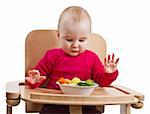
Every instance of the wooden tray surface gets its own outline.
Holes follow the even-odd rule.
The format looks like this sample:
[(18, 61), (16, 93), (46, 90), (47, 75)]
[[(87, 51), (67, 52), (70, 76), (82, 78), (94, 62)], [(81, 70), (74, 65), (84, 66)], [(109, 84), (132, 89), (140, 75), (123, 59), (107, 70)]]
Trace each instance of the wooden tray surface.
[(133, 104), (138, 102), (138, 98), (137, 100), (134, 95), (130, 94), (129, 93), (116, 88), (112, 86), (110, 87), (102, 87), (104, 88), (97, 87), (90, 96), (82, 95), (70, 95), (64, 94), (59, 90), (49, 89), (41, 88), (31, 89), (27, 86), (21, 85), (20, 88), (21, 95), (21, 99), (25, 100), (26, 101), (34, 102), (38, 103), (55, 104), (64, 104), (71, 105), (98, 105), (115, 104)]

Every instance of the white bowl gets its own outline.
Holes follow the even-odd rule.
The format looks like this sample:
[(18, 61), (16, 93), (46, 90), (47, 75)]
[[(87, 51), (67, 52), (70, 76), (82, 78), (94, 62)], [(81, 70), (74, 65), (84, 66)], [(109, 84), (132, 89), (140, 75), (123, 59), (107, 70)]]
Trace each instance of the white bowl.
[(64, 94), (79, 95), (90, 95), (93, 91), (95, 88), (96, 87), (99, 85), (96, 83), (94, 83), (94, 86), (80, 86), (72, 84), (61, 84), (58, 82), (56, 82), (59, 86), (61, 90)]

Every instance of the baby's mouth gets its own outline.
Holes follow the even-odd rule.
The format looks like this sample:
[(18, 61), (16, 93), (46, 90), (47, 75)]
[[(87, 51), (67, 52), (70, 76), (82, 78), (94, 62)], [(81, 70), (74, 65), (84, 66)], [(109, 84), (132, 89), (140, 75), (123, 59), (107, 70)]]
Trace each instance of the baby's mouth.
[(80, 51), (74, 50), (71, 51), (74, 53), (78, 53)]

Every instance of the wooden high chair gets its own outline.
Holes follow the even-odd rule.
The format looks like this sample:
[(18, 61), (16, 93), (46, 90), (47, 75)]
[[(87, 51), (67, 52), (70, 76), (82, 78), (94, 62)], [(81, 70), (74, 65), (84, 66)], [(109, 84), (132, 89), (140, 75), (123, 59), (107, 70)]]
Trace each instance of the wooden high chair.
[[(101, 87), (96, 88), (92, 94), (92, 95), (88, 96), (72, 95), (66, 95), (62, 94), (60, 90), (56, 90), (43, 88), (39, 88), (31, 89), (27, 86), (26, 86), (24, 82), (17, 81), (13, 82), (10, 82), (6, 84), (6, 94), (7, 110), (7, 114), (12, 114), (12, 106), (16, 106), (20, 103), (20, 99), (25, 101), (26, 108), (25, 109), (27, 113), (35, 112), (39, 112), (43, 106), (43, 104), (54, 104), (69, 105), (70, 114), (82, 114), (82, 110), (81, 106), (84, 105), (96, 105), (98, 110), (102, 113), (104, 113), (104, 106), (107, 105), (120, 105), (120, 114), (130, 114), (130, 107), (137, 108), (141, 108), (143, 105), (142, 101), (144, 100), (144, 95), (138, 92), (137, 92), (125, 87), (117, 85), (112, 85), (108, 87), (99, 88)], [(48, 49), (54, 48), (58, 48), (59, 46), (58, 38), (56, 34), (56, 30), (36, 30), (29, 33), (26, 39), (25, 48), (25, 76), (27, 75), (27, 71), (35, 66), (39, 60)], [(94, 51), (98, 55), (102, 62), (103, 62), (104, 59), (106, 55), (106, 45), (105, 41), (102, 37), (97, 34), (91, 34), (90, 36), (90, 40), (88, 43), (88, 49)]]

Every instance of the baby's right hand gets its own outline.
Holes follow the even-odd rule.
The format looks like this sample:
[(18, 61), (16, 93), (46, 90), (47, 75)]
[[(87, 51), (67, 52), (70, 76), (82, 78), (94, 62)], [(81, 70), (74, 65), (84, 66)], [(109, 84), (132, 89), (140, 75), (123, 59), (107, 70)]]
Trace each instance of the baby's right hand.
[(28, 73), (28, 77), (25, 77), (25, 80), (30, 84), (34, 84), (43, 82), (46, 78), (46, 76), (40, 76), (40, 72), (37, 70), (29, 70)]

